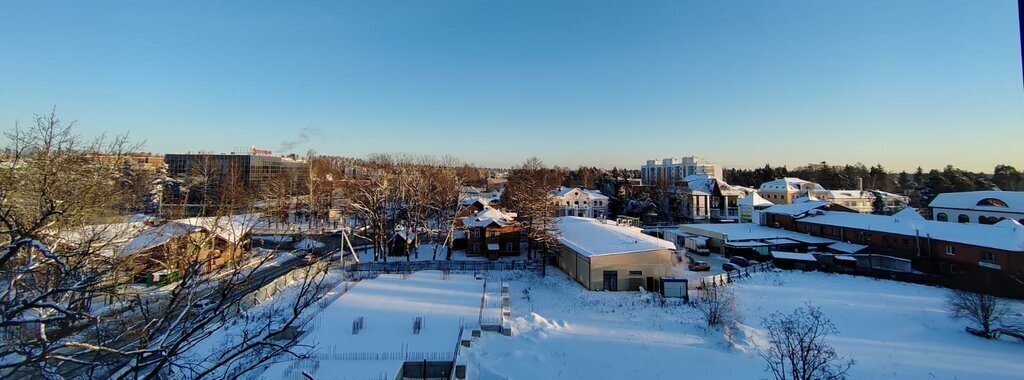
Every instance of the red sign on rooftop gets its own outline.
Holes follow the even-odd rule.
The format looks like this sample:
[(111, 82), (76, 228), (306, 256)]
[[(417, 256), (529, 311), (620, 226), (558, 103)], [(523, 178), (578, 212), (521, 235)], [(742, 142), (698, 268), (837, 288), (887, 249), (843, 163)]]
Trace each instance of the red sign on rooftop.
[(251, 149), (252, 154), (255, 155), (269, 156), (273, 155), (271, 150), (266, 150), (257, 148), (256, 146), (252, 146)]

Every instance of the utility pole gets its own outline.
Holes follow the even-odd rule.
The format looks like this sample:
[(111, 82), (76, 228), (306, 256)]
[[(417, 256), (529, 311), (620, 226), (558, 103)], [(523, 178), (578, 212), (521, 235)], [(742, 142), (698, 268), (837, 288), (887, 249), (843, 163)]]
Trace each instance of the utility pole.
[[(1022, 72), (1022, 77), (1024, 77), (1024, 0), (1018, 0), (1019, 27), (1020, 38), (1021, 50)], [(1024, 85), (1024, 82), (1021, 83)]]

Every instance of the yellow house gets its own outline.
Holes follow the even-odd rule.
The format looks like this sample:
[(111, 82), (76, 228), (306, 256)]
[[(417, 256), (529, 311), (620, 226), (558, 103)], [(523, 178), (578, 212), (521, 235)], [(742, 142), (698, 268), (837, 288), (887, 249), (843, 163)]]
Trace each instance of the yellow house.
[(820, 185), (816, 183), (792, 177), (783, 178), (763, 183), (757, 191), (760, 196), (774, 204), (791, 204), (796, 197), (809, 196), (818, 199), (825, 199), (828, 195), (828, 191)]
[(561, 248), (558, 257), (558, 265), (569, 276), (589, 290), (634, 291), (642, 287), (651, 291), (658, 290), (661, 277), (670, 277), (672, 265), (672, 252), (677, 247), (671, 242), (643, 234), (640, 228), (617, 225), (615, 222), (577, 217), (562, 217), (557, 219), (557, 233)]

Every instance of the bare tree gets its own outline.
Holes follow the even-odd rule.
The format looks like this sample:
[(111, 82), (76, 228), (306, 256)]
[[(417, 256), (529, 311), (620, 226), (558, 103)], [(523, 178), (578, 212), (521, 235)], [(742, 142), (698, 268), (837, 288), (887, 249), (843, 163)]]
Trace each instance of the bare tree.
[(362, 179), (348, 182), (343, 185), (341, 197), (346, 209), (352, 212), (358, 219), (365, 221), (367, 238), (372, 241), (374, 250), (374, 260), (382, 260), (386, 261), (387, 233), (391, 232), (394, 194), (391, 189), (394, 185), (393, 174), (394, 159), (388, 155), (373, 155), (367, 159), (364, 165), (364, 174)]
[(1003, 299), (991, 295), (960, 290), (952, 290), (947, 297), (947, 309), (953, 319), (966, 319), (976, 325), (979, 329), (968, 327), (968, 331), (976, 335), (991, 339), (996, 337), (995, 332), (1000, 322), (1009, 311), (1009, 307)]
[(554, 217), (558, 209), (551, 197), (551, 193), (561, 182), (562, 175), (557, 171), (546, 168), (541, 160), (533, 156), (518, 167), (513, 169), (508, 181), (505, 195), (508, 206), (518, 212), (519, 218), (523, 225), (529, 241), (529, 252), (532, 256), (535, 248), (541, 248), (542, 258), (546, 258), (548, 248), (557, 242), (557, 230)]
[[(252, 324), (239, 344), (219, 347), (199, 362), (186, 354), (230, 320), (234, 313), (251, 305), (251, 293), (283, 273), (278, 265), (265, 272), (274, 254), (259, 255), (248, 249), (248, 233), (251, 229), (253, 197), (230, 172), (222, 181), (223, 187), (208, 200), (221, 213), (215, 217), (183, 219), (143, 230), (175, 239), (137, 253), (128, 250), (124, 241), (139, 236), (140, 228), (132, 223), (108, 223), (123, 206), (125, 188), (118, 185), (119, 160), (96, 160), (97, 153), (115, 157), (131, 149), (125, 137), (86, 143), (72, 133), (73, 123), (63, 123), (53, 113), (36, 117), (34, 125), (27, 128), (17, 126), (6, 135), (12, 143), (0, 167), (0, 326), (0, 377), (77, 377), (150, 378), (173, 371), (195, 377), (223, 377), (229, 367), (231, 373), (243, 373), (281, 353), (294, 352), (295, 338), (282, 338), (280, 331), (301, 326), (303, 311), (323, 293), (326, 265), (295, 268), (306, 272), (297, 279), (302, 290), (290, 310), (272, 323)], [(163, 269), (180, 274), (180, 279), (160, 289), (129, 286), (140, 268)], [(210, 311), (194, 310), (199, 299), (215, 305)]]
[(794, 310), (791, 314), (773, 313), (762, 321), (762, 327), (766, 330), (768, 344), (757, 351), (766, 363), (766, 369), (776, 380), (834, 380), (845, 379), (848, 371), (855, 364), (855, 360), (842, 358), (825, 340), (830, 335), (837, 334), (838, 330), (819, 308), (808, 303)]
[(738, 318), (738, 312), (735, 294), (730, 288), (709, 286), (702, 289), (698, 290), (696, 295), (691, 301), (692, 306), (700, 312), (707, 326), (712, 327), (717, 327), (725, 323), (728, 323)]

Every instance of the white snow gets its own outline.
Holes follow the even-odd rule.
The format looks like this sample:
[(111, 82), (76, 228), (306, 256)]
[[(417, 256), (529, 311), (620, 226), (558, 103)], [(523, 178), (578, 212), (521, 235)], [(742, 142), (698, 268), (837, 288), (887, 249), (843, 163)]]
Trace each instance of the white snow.
[(739, 241), (760, 240), (783, 238), (794, 240), (810, 244), (819, 244), (836, 243), (837, 241), (792, 231), (777, 228), (773, 228), (750, 223), (727, 223), (723, 224), (684, 224), (679, 226), (679, 230), (683, 232), (718, 239), (726, 240), (731, 243)]
[(662, 249), (676, 250), (675, 243), (644, 234), (640, 228), (622, 226), (609, 222), (590, 218), (574, 217), (561, 217), (556, 219), (559, 241), (579, 254), (590, 257), (594, 256), (647, 251)]
[[(439, 271), (424, 271), (414, 273), (406, 278), (397, 274), (387, 274), (360, 282), (324, 309), (317, 318), (322, 322), (304, 337), (299, 344), (314, 345), (314, 360), (301, 362), (287, 361), (272, 365), (262, 376), (267, 379), (302, 378), (300, 371), (306, 371), (317, 378), (377, 378), (383, 374), (392, 379), (405, 360), (451, 360), (463, 326), (468, 330), (478, 327), (485, 282), (470, 275), (451, 274), (446, 280)], [(363, 329), (353, 335), (353, 321), (363, 317)], [(417, 335), (413, 331), (414, 321), (418, 317), (422, 318), (423, 328)]]
[[(1024, 228), (1012, 222), (995, 225), (988, 225), (968, 223), (955, 223), (927, 220), (921, 218), (903, 217), (906, 213), (898, 213), (891, 216), (826, 211), (819, 214), (802, 218), (802, 222), (822, 225), (891, 233), (911, 237), (931, 238), (946, 241), (1017, 252), (1024, 252)], [(908, 208), (903, 211), (913, 209)]]
[[(512, 338), (487, 333), (463, 353), (469, 361), (470, 379), (628, 378), (756, 379), (769, 377), (754, 349), (766, 341), (759, 325), (762, 318), (776, 311), (787, 313), (809, 301), (822, 308), (838, 328), (839, 334), (828, 339), (840, 354), (858, 360), (850, 373), (850, 379), (1019, 379), (1024, 371), (1024, 344), (1003, 340), (993, 342), (964, 333), (966, 322), (950, 319), (944, 308), (946, 289), (843, 275), (797, 272), (767, 273), (747, 278), (734, 285), (743, 321), (727, 337), (722, 331), (704, 328), (694, 308), (670, 301), (664, 308), (637, 292), (587, 292), (559, 271), (549, 269), (546, 279), (527, 274), (507, 274), (512, 290)], [(1013, 307), (1019, 312), (1023, 305), (1013, 300)]]
[(310, 250), (316, 248), (322, 248), (326, 244), (307, 238), (295, 244), (294, 247), (301, 250)]
[(771, 254), (772, 257), (777, 259), (792, 260), (815, 262), (817, 261), (813, 255), (805, 253), (799, 253), (776, 251), (772, 251)]
[(856, 244), (844, 242), (840, 242), (829, 245), (828, 248), (839, 252), (853, 254), (861, 251), (867, 248), (867, 246), (863, 245)]

